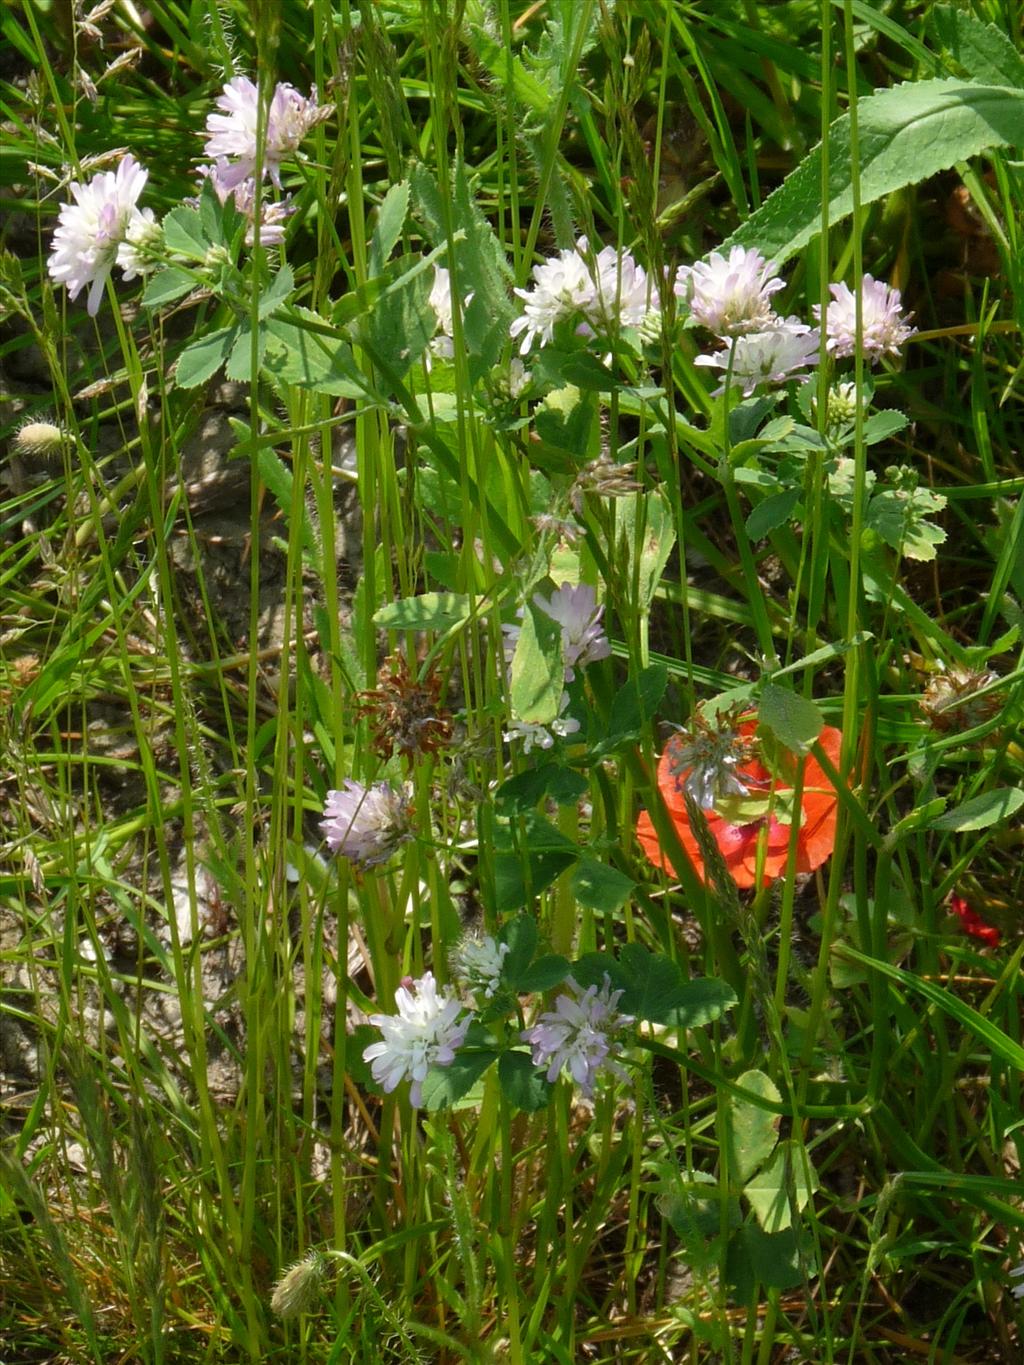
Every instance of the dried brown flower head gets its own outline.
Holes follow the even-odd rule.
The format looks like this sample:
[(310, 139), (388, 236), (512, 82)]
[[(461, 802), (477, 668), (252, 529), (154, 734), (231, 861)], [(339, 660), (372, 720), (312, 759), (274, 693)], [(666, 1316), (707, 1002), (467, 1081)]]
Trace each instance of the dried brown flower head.
[(388, 656), (378, 672), (378, 687), (358, 693), (357, 715), (368, 720), (372, 734), (373, 749), (383, 758), (388, 758), (396, 750), (410, 758), (418, 753), (435, 753), (452, 740), (452, 715), (440, 702), (441, 680), (433, 669), (421, 680), (411, 673), (404, 654)]
[(955, 666), (931, 678), (920, 701), (920, 708), (934, 729), (944, 732), (971, 729), (986, 722), (999, 712), (1001, 703), (997, 694), (977, 695), (997, 680), (998, 675), (991, 671), (976, 670)]
[(12, 700), (16, 693), (34, 681), (41, 669), (41, 663), (38, 655), (27, 653), (12, 660), (7, 671), (6, 684), (0, 684), (0, 705), (6, 705)]
[(641, 489), (642, 485), (636, 479), (636, 462), (619, 464), (605, 454), (584, 466), (579, 472), (570, 491), (570, 501), (577, 516), (582, 516), (583, 498), (587, 492), (602, 497), (615, 497), (626, 496)]

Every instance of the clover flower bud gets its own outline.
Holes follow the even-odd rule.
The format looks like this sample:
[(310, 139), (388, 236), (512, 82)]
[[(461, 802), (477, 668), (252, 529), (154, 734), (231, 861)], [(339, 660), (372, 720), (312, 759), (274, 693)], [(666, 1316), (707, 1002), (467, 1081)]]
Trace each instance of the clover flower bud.
[(217, 271), (224, 266), (230, 264), (231, 257), (228, 251), (222, 244), (212, 244), (205, 253), (203, 264), (208, 270)]
[[(827, 393), (825, 416), (826, 429), (833, 432), (848, 426), (854, 422), (858, 408), (856, 383), (845, 381), (830, 386)], [(817, 395), (811, 397), (811, 412), (817, 419), (819, 406)]]
[(459, 943), (452, 956), (452, 965), (455, 976), (468, 990), (489, 1000), (495, 995), (499, 987), (504, 960), (510, 950), (510, 944), (497, 942), (491, 935), (479, 937), (468, 936)]
[(126, 228), (124, 240), (118, 245), (116, 263), (123, 273), (123, 278), (128, 281), (150, 272), (163, 262), (164, 246), (164, 234), (162, 225), (156, 221), (153, 211), (148, 209), (134, 210)]

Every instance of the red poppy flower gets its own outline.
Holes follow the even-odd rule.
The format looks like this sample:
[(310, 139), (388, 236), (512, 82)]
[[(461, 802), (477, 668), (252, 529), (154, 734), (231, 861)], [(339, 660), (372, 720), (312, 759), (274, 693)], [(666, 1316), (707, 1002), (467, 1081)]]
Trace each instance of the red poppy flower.
[[(729, 767), (730, 777), (743, 784), (751, 797), (771, 799), (772, 810), (742, 823), (732, 823), (714, 806), (704, 812), (710, 830), (738, 887), (755, 887), (758, 847), (764, 830), (765, 848), (761, 884), (766, 884), (786, 872), (792, 824), (783, 823), (791, 809), (793, 785), (775, 778), (758, 758), (748, 758)], [(800, 825), (796, 837), (796, 872), (809, 872), (822, 865), (833, 852), (837, 820), (837, 795), (834, 787), (812, 755), (796, 762), (803, 770)], [(686, 736), (677, 734), (668, 742), (658, 765), (658, 785), (685, 852), (699, 876), (706, 881), (703, 860), (691, 825), (684, 795), (684, 784), (694, 769), (680, 766), (679, 755), (687, 746)], [(678, 875), (662, 849), (650, 815), (643, 811), (638, 820), (637, 837), (648, 859), (656, 866)], [(842, 732), (825, 726), (818, 737), (822, 749), (833, 765), (838, 767)], [(739, 741), (751, 741), (758, 725), (754, 718), (739, 723), (737, 734)], [(716, 803), (721, 808), (733, 807), (740, 814), (753, 803), (731, 798)]]
[(964, 932), (994, 948), (999, 946), (1001, 934), (999, 929), (986, 923), (973, 909), (964, 897), (954, 894), (950, 902), (950, 911), (960, 919)]

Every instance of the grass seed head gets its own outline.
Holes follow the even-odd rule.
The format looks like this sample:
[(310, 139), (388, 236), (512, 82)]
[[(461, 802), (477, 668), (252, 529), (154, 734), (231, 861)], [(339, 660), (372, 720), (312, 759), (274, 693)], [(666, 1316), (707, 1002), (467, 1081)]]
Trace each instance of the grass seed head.
[(33, 419), (22, 424), (14, 439), (13, 446), (16, 453), (30, 460), (45, 460), (59, 453), (63, 448), (67, 438), (63, 429), (53, 421)]
[(273, 1289), (271, 1300), (271, 1310), (283, 1319), (290, 1319), (310, 1310), (317, 1300), (327, 1275), (328, 1263), (319, 1251), (313, 1250), (306, 1257), (289, 1268), (280, 1278)]

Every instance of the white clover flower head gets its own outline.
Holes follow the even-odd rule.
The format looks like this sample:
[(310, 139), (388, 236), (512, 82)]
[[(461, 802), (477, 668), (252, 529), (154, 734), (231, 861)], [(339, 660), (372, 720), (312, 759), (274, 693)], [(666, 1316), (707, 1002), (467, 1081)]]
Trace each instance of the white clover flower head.
[[(862, 352), (872, 364), (886, 354), (897, 355), (905, 342), (918, 329), (908, 326), (901, 304), (901, 292), (865, 273), (861, 284), (862, 336)], [(832, 300), (827, 309), (825, 322), (827, 350), (838, 359), (856, 354), (856, 294), (844, 283), (829, 285)], [(815, 318), (821, 321), (821, 308), (817, 304), (814, 309)]]
[(330, 114), (330, 109), (319, 105), (316, 87), (312, 88), (310, 96), (305, 98), (288, 83), (278, 83), (268, 110), (268, 145), (276, 158), (280, 159), (294, 153), (309, 131)]
[(519, 356), (513, 356), (506, 366), (496, 366), (491, 373), (495, 397), (500, 402), (508, 404), (517, 403), (532, 384), (532, 376)]
[(603, 605), (596, 602), (596, 590), (592, 585), (583, 583), (575, 586), (564, 582), (549, 598), (537, 593), (533, 599), (533, 603), (561, 626), (565, 679), (569, 683), (575, 678), (575, 666), (583, 666), (610, 656), (611, 648), (601, 624)]
[[(819, 332), (795, 318), (788, 318), (771, 329), (735, 337), (728, 348), (716, 353), (699, 355), (694, 361), (695, 366), (715, 367), (729, 372), (729, 383), (742, 387), (743, 397), (750, 397), (761, 384), (778, 385), (803, 374), (818, 362)], [(725, 390), (724, 384), (714, 391), (716, 396)]]
[[(232, 197), (236, 210), (246, 218), (245, 244), (251, 248), (255, 239), (256, 182), (251, 176), (240, 180), (235, 177), (230, 163), (224, 158), (220, 158), (212, 165), (202, 165), (198, 167), (199, 176), (210, 181), (221, 205)], [(260, 202), (260, 242), (267, 247), (279, 246), (285, 239), (285, 220), (295, 211), (290, 194), (276, 202), (264, 196)]]
[(435, 265), (434, 283), (427, 299), (436, 316), (436, 331), (429, 343), (429, 353), (426, 368), (430, 369), (430, 356), (450, 361), (454, 356), (454, 349), (451, 287), (450, 272), (447, 268)]
[(553, 341), (554, 326), (561, 320), (589, 310), (595, 298), (595, 284), (583, 254), (587, 249), (586, 238), (580, 238), (575, 248), (561, 250), (558, 255), (532, 267), (533, 284), (531, 289), (514, 289), (515, 293), (524, 301), (523, 313), (512, 322), (509, 335), (514, 339), (522, 333), (523, 339), (520, 345), (520, 355), (526, 355), (538, 338), (541, 347)]
[(161, 262), (164, 238), (162, 226), (156, 220), (152, 209), (147, 208), (142, 210), (134, 210), (126, 227), (124, 239), (117, 248), (116, 263), (121, 270), (125, 281), (130, 281), (151, 271)]
[[(522, 628), (518, 622), (505, 623), (501, 624), (502, 640), (502, 651), (505, 664), (510, 668), (512, 664)], [(522, 607), (517, 612), (517, 616), (522, 617)]]
[(751, 788), (736, 774), (736, 769), (751, 759), (752, 743), (736, 729), (734, 712), (727, 712), (709, 721), (698, 711), (694, 713), (692, 729), (682, 730), (672, 737), (665, 750), (672, 773), (677, 776), (684, 771), (689, 770), (682, 784), (683, 788), (703, 810), (711, 810), (720, 799), (733, 795), (746, 796)]
[(757, 250), (734, 246), (727, 257), (716, 251), (711, 253), (708, 260), (680, 268), (675, 278), (674, 293), (688, 305), (691, 317), (717, 335), (727, 337), (762, 331), (772, 327), (775, 317), (770, 297), (784, 287), (784, 281), (773, 273), (776, 268), (774, 262), (766, 261)]
[(532, 380), (532, 376), (521, 359), (516, 355), (510, 360), (507, 378), (507, 390), (511, 400), (518, 400), (528, 388)]
[(622, 1079), (627, 1078), (624, 1070), (611, 1054), (615, 1032), (633, 1022), (632, 1016), (621, 1014), (616, 1007), (623, 991), (612, 990), (610, 977), (605, 973), (602, 986), (592, 985), (583, 991), (572, 977), (566, 979), (568, 990), (557, 997), (554, 1009), (541, 1014), (536, 1023), (520, 1035), (531, 1046), (533, 1065), (546, 1067), (546, 1078), (552, 1084), (563, 1071), (580, 1089), (584, 1096), (591, 1098), (599, 1071), (609, 1071)]
[[(257, 85), (249, 77), (239, 76), (227, 82), (215, 102), (221, 113), (211, 113), (207, 116), (204, 149), (208, 157), (224, 160), (223, 181), (226, 190), (253, 174), (256, 160), (259, 94)], [(229, 164), (232, 157), (235, 165)]]
[[(247, 77), (238, 76), (227, 83), (215, 102), (221, 113), (212, 113), (207, 116), (205, 151), (210, 158), (228, 160), (221, 177), (227, 189), (231, 189), (254, 175), (257, 159), (257, 141), (259, 94), (257, 85)], [(293, 155), (310, 129), (331, 112), (319, 106), (315, 88), (309, 99), (299, 94), (290, 84), (280, 83), (275, 87), (267, 113), (263, 162), (263, 170), (280, 189), (280, 168), (282, 161)]]
[(471, 1019), (469, 1015), (459, 1018), (463, 1008), (457, 999), (439, 991), (432, 973), (428, 971), (417, 981), (407, 980), (395, 992), (398, 1015), (376, 1014), (369, 1016), (369, 1023), (381, 1030), (383, 1041), (372, 1044), (364, 1050), (363, 1059), (371, 1065), (371, 1073), (387, 1094), (393, 1092), (404, 1078), (411, 1079), (410, 1104), (418, 1108), (422, 1098), (422, 1084), (432, 1066), (444, 1067), (450, 1065), (465, 1038)]
[(450, 336), (453, 327), (450, 271), (445, 267), (434, 265), (434, 282), (427, 300), (436, 315), (438, 331)]
[(503, 738), (507, 743), (522, 742), (524, 753), (530, 753), (535, 747), (546, 751), (554, 746), (556, 736), (565, 738), (581, 729), (578, 719), (564, 715), (569, 703), (569, 693), (563, 692), (561, 699), (559, 715), (547, 725), (529, 722), (514, 718), (508, 731), (503, 732)]
[(455, 976), (468, 990), (489, 1000), (494, 996), (499, 988), (504, 960), (510, 950), (510, 944), (496, 941), (492, 935), (481, 936), (467, 936), (459, 944), (452, 955), (452, 965)]
[[(436, 321), (436, 332), (429, 344), (429, 354), (426, 368), (430, 369), (430, 356), (451, 360), (454, 355), (453, 320), (453, 310), (450, 272), (447, 268), (434, 265), (435, 273), (433, 285), (427, 300), (434, 311)], [(464, 307), (468, 307), (473, 298), (473, 290), (465, 296)]]
[(610, 321), (617, 321), (620, 326), (641, 327), (647, 319), (651, 306), (652, 289), (645, 271), (634, 259), (628, 251), (620, 253), (614, 246), (606, 246), (598, 254), (595, 261), (596, 281), (592, 298), (584, 308), (588, 319), (598, 330), (606, 331)]
[(123, 158), (114, 172), (101, 172), (86, 184), (72, 182), (69, 188), (74, 201), (61, 207), (47, 266), (50, 277), (67, 288), (69, 298), (74, 301), (83, 288), (88, 285), (87, 311), (91, 317), (98, 312), (104, 289), (137, 202), (148, 177), (148, 172), (129, 154)]
[(383, 781), (368, 787), (352, 779), (346, 779), (342, 789), (328, 791), (320, 828), (332, 853), (340, 854), (361, 867), (367, 868), (386, 862), (402, 843), (412, 837), (410, 821), (411, 814), (407, 793), (403, 790), (395, 791), (388, 782)]

